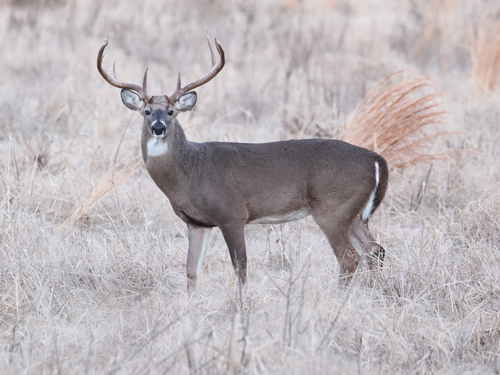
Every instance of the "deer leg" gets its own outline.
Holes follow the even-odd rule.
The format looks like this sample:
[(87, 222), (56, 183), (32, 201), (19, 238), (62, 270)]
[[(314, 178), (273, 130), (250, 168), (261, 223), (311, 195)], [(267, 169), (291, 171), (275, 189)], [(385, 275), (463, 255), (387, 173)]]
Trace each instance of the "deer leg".
[(368, 259), (368, 264), (370, 269), (374, 269), (382, 266), (385, 254), (385, 249), (377, 243), (375, 239), (369, 230), (367, 221), (362, 221), (358, 216), (351, 225), (349, 233), (350, 238), (360, 253), (364, 253)]
[(188, 250), (186, 267), (187, 275), (187, 285), (188, 293), (191, 294), (196, 290), (197, 272), (201, 266), (208, 245), (211, 228), (188, 225), (188, 239), (189, 243)]
[(314, 219), (326, 236), (336, 256), (340, 266), (340, 271), (339, 280), (345, 285), (349, 284), (356, 269), (360, 261), (361, 257), (359, 253), (353, 244), (349, 236), (350, 221), (334, 220), (330, 217), (318, 217), (313, 215)]
[(382, 267), (384, 262), (385, 254), (385, 250), (375, 239), (369, 230), (368, 225), (368, 221), (362, 222), (362, 228), (369, 240), (371, 244), (370, 253), (371, 259), (373, 259), (373, 267)]
[(229, 250), (232, 263), (238, 277), (239, 282), (243, 284), (245, 283), (247, 274), (247, 260), (244, 230), (244, 225), (233, 224), (219, 225)]

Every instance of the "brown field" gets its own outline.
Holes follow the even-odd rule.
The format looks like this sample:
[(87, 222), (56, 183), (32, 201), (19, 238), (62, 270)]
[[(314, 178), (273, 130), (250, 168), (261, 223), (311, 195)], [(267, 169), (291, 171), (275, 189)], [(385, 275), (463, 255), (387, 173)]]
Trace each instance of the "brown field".
[[(500, 5), (497, 0), (386, 0), (278, 0), (260, 1), (186, 0), (182, 1), (0, 0), (0, 374), (211, 374), (232, 373), (255, 374), (483, 374), (500, 373)], [(96, 55), (104, 36), (109, 39), (104, 65), (109, 72), (115, 59), (118, 79), (139, 84), (145, 68), (149, 66), (149, 91), (153, 94), (172, 94), (179, 69), (185, 82), (199, 78), (211, 67), (205, 37), (207, 32), (218, 39), (226, 51), (226, 66), (214, 80), (199, 89), (196, 109), (178, 117), (190, 140), (261, 142), (294, 138), (339, 137), (380, 151), (390, 161), (391, 173), (387, 197), (370, 222), (372, 231), (387, 250), (385, 268), (370, 273), (362, 266), (347, 290), (338, 285), (338, 264), (323, 234), (310, 219), (282, 225), (248, 225), (249, 281), (240, 291), (221, 232), (214, 230), (194, 297), (187, 297), (185, 269), (187, 242), (185, 225), (172, 212), (168, 201), (151, 180), (140, 159), (140, 116), (123, 107), (118, 90), (105, 83), (96, 68)]]

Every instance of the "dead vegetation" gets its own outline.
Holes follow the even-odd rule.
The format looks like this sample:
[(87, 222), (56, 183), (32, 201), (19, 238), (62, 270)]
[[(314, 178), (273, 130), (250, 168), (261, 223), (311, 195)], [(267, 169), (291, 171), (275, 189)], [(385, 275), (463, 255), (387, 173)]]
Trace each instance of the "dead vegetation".
[(385, 157), (391, 168), (400, 168), (410, 164), (425, 162), (436, 159), (443, 156), (433, 153), (432, 149), (438, 137), (447, 133), (435, 130), (443, 126), (446, 122), (446, 111), (444, 110), (443, 99), (444, 94), (433, 89), (432, 80), (427, 77), (415, 77), (397, 83), (389, 84), (399, 73), (393, 73), (380, 81), (367, 93), (354, 110), (353, 114), (347, 120), (342, 137), (343, 140), (378, 152)]
[(494, 23), (490, 21), (486, 21), (478, 26), (477, 33), (475, 41), (475, 45), (472, 51), (473, 69), (473, 74), (474, 80), (478, 88), (488, 93), (496, 89), (500, 81), (500, 22)]
[[(0, 154), (0, 370), (5, 374), (100, 373), (138, 374), (287, 373), (496, 373), (500, 367), (500, 273), (499, 190), (500, 170), (497, 39), (495, 24), (482, 21), (500, 14), (499, 2), (431, 0), (422, 2), (378, 1), (167, 1), (20, 1), (0, 2)], [(220, 76), (199, 90), (196, 110), (181, 118), (191, 141), (268, 141), (296, 137), (342, 135), (343, 139), (382, 152), (393, 168), (387, 196), (370, 224), (387, 251), (385, 267), (370, 276), (363, 266), (349, 290), (337, 287), (338, 268), (327, 242), (314, 223), (305, 220), (285, 225), (249, 226), (246, 233), (251, 277), (246, 287), (239, 291), (221, 234), (214, 230), (195, 298), (186, 296), (185, 263), (187, 244), (185, 228), (138, 161), (141, 120), (122, 107), (118, 91), (106, 85), (95, 68), (96, 53), (104, 36), (114, 43), (106, 58), (118, 60), (120, 79), (135, 82), (148, 66), (152, 93), (171, 92), (179, 69), (187, 81), (207, 71), (205, 36), (207, 31), (223, 44), (228, 61)], [(475, 95), (474, 86), (479, 84), (488, 95)], [(468, 33), (479, 29), (475, 43)]]
[(75, 224), (80, 220), (87, 219), (90, 214), (93, 207), (109, 193), (115, 191), (115, 189), (126, 181), (142, 166), (143, 162), (141, 154), (134, 157), (120, 161), (116, 164), (112, 165), (97, 185), (91, 188), (83, 198), (81, 202), (77, 202), (76, 207), (72, 214), (66, 219), (62, 225), (62, 227), (67, 229)]

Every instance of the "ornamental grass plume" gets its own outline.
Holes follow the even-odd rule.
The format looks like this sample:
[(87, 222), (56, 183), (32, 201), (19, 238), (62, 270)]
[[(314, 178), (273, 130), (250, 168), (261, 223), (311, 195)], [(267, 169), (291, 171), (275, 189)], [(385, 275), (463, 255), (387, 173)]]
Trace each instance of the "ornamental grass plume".
[(432, 80), (427, 77), (416, 77), (397, 83), (389, 84), (392, 79), (401, 72), (396, 72), (387, 76), (377, 83), (366, 95), (357, 106), (347, 121), (341, 138), (345, 141), (376, 151), (385, 157), (391, 169), (400, 168), (406, 165), (443, 157), (443, 154), (432, 153), (430, 149), (436, 138), (449, 133), (445, 132), (437, 132), (428, 134), (426, 128), (430, 125), (439, 125), (444, 123), (447, 112), (442, 109), (443, 92), (437, 92), (432, 89)]

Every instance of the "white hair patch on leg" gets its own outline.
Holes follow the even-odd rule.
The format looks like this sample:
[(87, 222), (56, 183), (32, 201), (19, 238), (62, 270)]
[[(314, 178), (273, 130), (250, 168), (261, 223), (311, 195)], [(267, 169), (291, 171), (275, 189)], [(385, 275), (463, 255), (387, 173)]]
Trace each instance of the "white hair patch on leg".
[(199, 271), (201, 267), (209, 242), (209, 235), (211, 231), (211, 228), (204, 228), (204, 233), (202, 247), (200, 257), (198, 261), (197, 267), (197, 271)]
[(374, 201), (377, 189), (378, 189), (379, 183), (379, 166), (378, 162), (375, 162), (375, 174), (376, 184), (371, 194), (370, 195), (368, 202), (364, 209), (362, 213), (362, 220), (367, 220), (371, 215), (373, 208)]
[(350, 233), (349, 237), (353, 245), (358, 252), (359, 254), (363, 255), (364, 253), (362, 244), (360, 242), (357, 237), (351, 234)]

